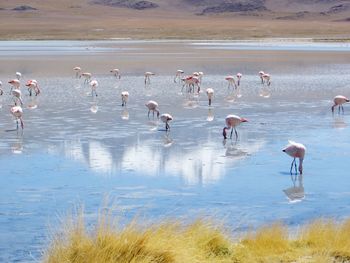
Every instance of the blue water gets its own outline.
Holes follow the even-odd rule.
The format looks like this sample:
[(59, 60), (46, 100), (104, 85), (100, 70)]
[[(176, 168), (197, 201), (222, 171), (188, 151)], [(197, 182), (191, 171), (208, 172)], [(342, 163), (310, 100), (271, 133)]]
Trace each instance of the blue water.
[[(90, 96), (88, 87), (71, 77), (37, 77), (43, 92), (38, 98), (30, 98), (23, 87), (25, 132), (7, 131), (14, 128), (15, 124), (8, 111), (12, 99), (8, 96), (9, 86), (5, 85), (5, 95), (0, 98), (0, 168), (1, 189), (0, 194), (0, 262), (27, 262), (40, 260), (42, 251), (47, 247), (51, 233), (56, 232), (61, 219), (82, 204), (89, 223), (93, 223), (106, 198), (115, 206), (114, 214), (121, 217), (124, 223), (136, 216), (152, 221), (168, 218), (181, 218), (185, 221), (205, 216), (223, 219), (234, 230), (243, 230), (279, 220), (293, 227), (319, 217), (347, 218), (350, 213), (349, 197), (350, 193), (349, 169), (350, 145), (349, 137), (350, 107), (345, 105), (345, 114), (331, 116), (330, 108), (332, 98), (338, 94), (348, 95), (350, 70), (349, 64), (330, 61), (326, 68), (323, 63), (309, 65), (306, 73), (296, 75), (294, 71), (276, 74), (279, 68), (272, 68), (272, 85), (266, 98), (259, 96), (262, 87), (256, 74), (244, 74), (240, 98), (229, 95), (222, 75), (206, 73), (203, 80), (203, 88), (212, 87), (216, 90), (212, 108), (208, 108), (205, 92), (194, 98), (180, 94), (181, 87), (172, 81), (173, 75), (154, 76), (150, 87), (144, 87), (142, 76), (129, 74), (118, 82), (112, 77), (104, 73), (96, 73), (99, 83), (97, 99)], [(293, 181), (289, 173), (291, 158), (281, 151), (289, 139), (307, 145), (303, 176)], [(237, 114), (250, 120), (238, 127), (239, 138), (237, 142), (229, 140), (224, 142), (221, 134), (226, 114)], [(161, 112), (170, 112), (173, 116), (170, 133), (163, 132), (164, 124), (152, 118), (148, 120), (145, 102), (151, 98), (159, 102)], [(126, 109), (121, 107), (120, 93), (127, 89), (131, 95)], [(298, 191), (301, 198), (293, 200), (286, 195), (287, 189)], [(4, 81), (7, 76), (0, 76)]]

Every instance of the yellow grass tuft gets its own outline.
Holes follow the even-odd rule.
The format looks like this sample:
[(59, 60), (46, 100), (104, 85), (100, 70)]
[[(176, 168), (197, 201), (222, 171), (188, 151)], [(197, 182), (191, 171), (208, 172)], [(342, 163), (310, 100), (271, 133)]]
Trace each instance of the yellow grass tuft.
[(257, 231), (241, 235), (240, 239), (232, 239), (222, 228), (201, 219), (189, 224), (182, 224), (177, 221), (168, 221), (143, 227), (134, 220), (123, 228), (111, 220), (111, 216), (102, 214), (93, 230), (88, 230), (82, 212), (78, 217), (70, 220), (65, 225), (64, 231), (57, 234), (44, 255), (44, 262), (51, 263), (59, 263), (134, 262), (147, 263), (196, 262), (225, 262), (244, 263), (267, 262), (271, 263), (278, 262), (298, 262), (302, 263), (321, 262), (350, 262), (350, 219), (340, 223), (330, 220), (318, 220), (302, 227), (291, 237), (291, 231), (281, 224), (276, 224), (258, 229)]

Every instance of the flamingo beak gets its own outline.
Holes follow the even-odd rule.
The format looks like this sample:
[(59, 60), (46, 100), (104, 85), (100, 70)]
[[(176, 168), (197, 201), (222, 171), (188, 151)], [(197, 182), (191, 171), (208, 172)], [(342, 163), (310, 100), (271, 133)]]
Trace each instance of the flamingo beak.
[(244, 118), (241, 118), (241, 122), (248, 122), (248, 120)]

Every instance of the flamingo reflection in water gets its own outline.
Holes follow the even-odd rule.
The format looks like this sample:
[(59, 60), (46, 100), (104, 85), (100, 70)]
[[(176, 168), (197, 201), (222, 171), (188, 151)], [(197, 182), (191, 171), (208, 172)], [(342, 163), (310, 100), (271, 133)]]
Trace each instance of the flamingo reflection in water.
[[(305, 193), (303, 183), (303, 176), (301, 173), (298, 177), (297, 175), (293, 176), (291, 173), (291, 178), (293, 185), (292, 187), (282, 190), (290, 202), (297, 202), (302, 201), (305, 197)], [(297, 183), (298, 180), (298, 185)]]

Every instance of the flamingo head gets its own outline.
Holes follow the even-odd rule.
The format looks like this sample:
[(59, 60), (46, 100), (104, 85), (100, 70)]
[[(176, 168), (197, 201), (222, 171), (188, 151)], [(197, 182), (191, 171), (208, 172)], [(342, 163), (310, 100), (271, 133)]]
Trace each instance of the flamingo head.
[(248, 120), (244, 118), (241, 118), (241, 122), (248, 122)]

